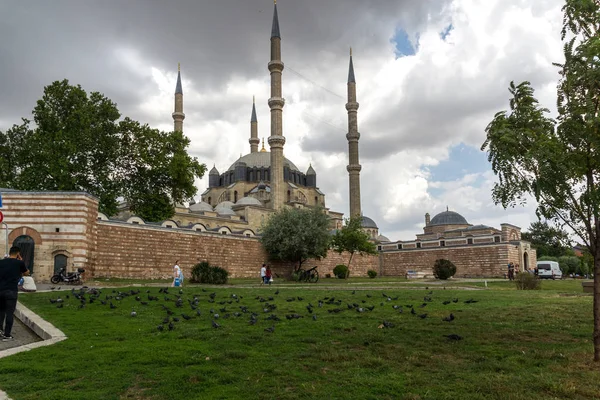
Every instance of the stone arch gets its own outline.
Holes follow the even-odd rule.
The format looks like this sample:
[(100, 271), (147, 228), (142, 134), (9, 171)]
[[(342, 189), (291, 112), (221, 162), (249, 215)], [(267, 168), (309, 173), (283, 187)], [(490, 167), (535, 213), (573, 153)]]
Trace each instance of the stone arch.
[(9, 243), (12, 243), (17, 237), (22, 236), (30, 236), (34, 241), (35, 245), (39, 245), (43, 243), (41, 235), (34, 229), (30, 227), (25, 226), (21, 226), (12, 230), (9, 235)]
[(136, 224), (141, 225), (145, 224), (145, 221), (141, 218), (137, 216), (133, 215), (135, 216), (131, 216), (126, 222), (132, 224)]
[(201, 223), (197, 223), (192, 226), (192, 230), (197, 231), (205, 232), (207, 230), (206, 226), (205, 226)]
[(98, 212), (98, 216), (97, 219), (100, 220), (107, 221), (108, 219), (108, 218), (104, 213)]
[(523, 255), (523, 266), (524, 270), (528, 270), (529, 268), (529, 257), (528, 252), (524, 252)]

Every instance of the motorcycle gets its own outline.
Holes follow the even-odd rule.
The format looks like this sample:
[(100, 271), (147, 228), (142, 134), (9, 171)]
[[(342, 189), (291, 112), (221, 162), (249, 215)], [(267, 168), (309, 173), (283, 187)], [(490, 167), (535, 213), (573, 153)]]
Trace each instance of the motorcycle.
[(78, 268), (75, 272), (67, 273), (66, 268), (62, 267), (58, 273), (52, 276), (51, 281), (54, 285), (62, 282), (69, 284), (73, 284), (77, 285), (82, 283), (82, 275), (86, 270), (82, 268)]

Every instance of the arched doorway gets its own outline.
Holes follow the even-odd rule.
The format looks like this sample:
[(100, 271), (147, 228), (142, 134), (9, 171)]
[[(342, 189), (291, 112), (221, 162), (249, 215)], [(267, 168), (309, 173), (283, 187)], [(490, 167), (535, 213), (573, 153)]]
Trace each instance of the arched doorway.
[(528, 270), (529, 268), (528, 252), (524, 252), (523, 257), (523, 264), (524, 270)]
[(21, 252), (21, 256), (30, 273), (34, 272), (33, 268), (34, 266), (34, 257), (35, 243), (32, 237), (28, 235), (21, 235), (16, 238), (13, 242), (12, 246), (19, 247)]
[(62, 268), (67, 268), (68, 257), (66, 255), (62, 254), (56, 254), (54, 258), (54, 273), (55, 275), (59, 273)]

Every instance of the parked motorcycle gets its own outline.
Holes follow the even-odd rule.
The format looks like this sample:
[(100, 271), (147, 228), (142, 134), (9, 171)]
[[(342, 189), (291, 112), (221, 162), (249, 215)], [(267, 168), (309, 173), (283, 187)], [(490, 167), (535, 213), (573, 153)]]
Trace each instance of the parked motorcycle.
[(66, 273), (66, 268), (62, 267), (58, 273), (52, 276), (51, 281), (54, 285), (63, 282), (69, 284), (73, 284), (77, 285), (82, 283), (82, 275), (86, 270), (82, 268), (78, 268), (75, 272)]

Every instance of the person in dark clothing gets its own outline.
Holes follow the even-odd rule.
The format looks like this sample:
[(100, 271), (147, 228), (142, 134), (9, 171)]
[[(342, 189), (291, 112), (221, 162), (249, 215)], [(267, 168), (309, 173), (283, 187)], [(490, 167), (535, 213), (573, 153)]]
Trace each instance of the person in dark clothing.
[(13, 324), (13, 316), (16, 306), (18, 294), (18, 283), (23, 275), (28, 275), (28, 271), (20, 255), (20, 249), (17, 247), (12, 247), (9, 252), (9, 258), (0, 260), (0, 338), (4, 341), (12, 340), (11, 332)]

